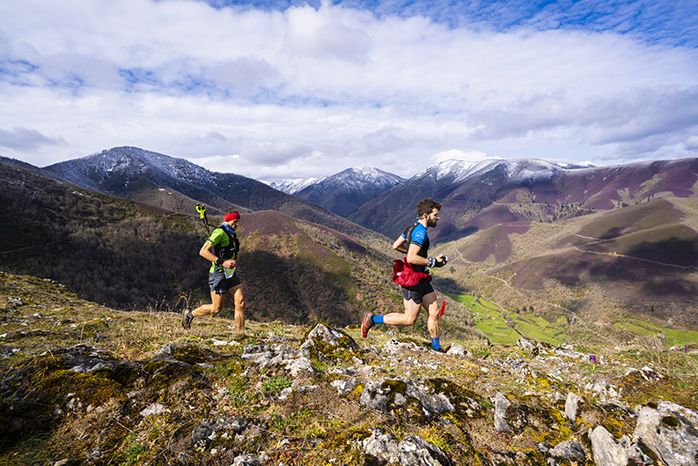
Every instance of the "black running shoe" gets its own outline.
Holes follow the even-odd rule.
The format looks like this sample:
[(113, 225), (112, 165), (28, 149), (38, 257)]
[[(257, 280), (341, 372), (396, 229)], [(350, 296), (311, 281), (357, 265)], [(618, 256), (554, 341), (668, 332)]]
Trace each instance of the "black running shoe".
[(184, 329), (190, 329), (191, 327), (191, 321), (192, 323), (194, 317), (189, 309), (184, 309), (182, 313), (182, 318), (181, 322)]
[(366, 338), (370, 329), (374, 324), (372, 320), (373, 314), (371, 313), (366, 313), (362, 315), (361, 320), (361, 328), (362, 338)]

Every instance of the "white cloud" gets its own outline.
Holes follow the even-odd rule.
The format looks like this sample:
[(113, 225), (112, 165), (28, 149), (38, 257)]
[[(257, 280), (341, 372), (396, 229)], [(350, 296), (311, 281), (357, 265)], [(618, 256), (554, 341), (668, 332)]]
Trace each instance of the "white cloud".
[(19, 151), (34, 150), (42, 146), (48, 146), (65, 145), (67, 142), (60, 138), (52, 138), (32, 129), (22, 128), (15, 127), (11, 129), (4, 129), (0, 128), (0, 147), (18, 150)]
[[(698, 131), (698, 49), (643, 44), (627, 36), (571, 30), (513, 29), (505, 33), (467, 27), (450, 28), (423, 17), (374, 16), (371, 12), (324, 4), (319, 10), (303, 5), (280, 11), (217, 9), (195, 1), (98, 0), (32, 1), (6, 0), (0, 4), (0, 128), (26, 128), (67, 144), (14, 145), (13, 156), (41, 165), (119, 145), (133, 145), (191, 159), (210, 168), (261, 178), (323, 176), (350, 166), (375, 166), (408, 177), (448, 154), (463, 157), (537, 157), (563, 161), (622, 161), (696, 150), (692, 136)], [(557, 21), (553, 10), (530, 20), (538, 27)]]

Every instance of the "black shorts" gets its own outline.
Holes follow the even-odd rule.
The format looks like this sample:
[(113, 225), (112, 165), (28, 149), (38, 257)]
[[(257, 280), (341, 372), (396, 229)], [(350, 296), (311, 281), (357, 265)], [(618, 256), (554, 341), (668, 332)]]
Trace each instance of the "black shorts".
[(241, 284), (240, 279), (236, 271), (230, 278), (225, 278), (225, 273), (222, 271), (209, 272), (209, 283), (210, 291), (220, 295), (226, 294), (229, 289)]
[(411, 287), (401, 287), (402, 289), (403, 299), (408, 301), (411, 300), (418, 304), (421, 304), (424, 296), (430, 293), (434, 292), (434, 288), (432, 287), (431, 283), (427, 282)]

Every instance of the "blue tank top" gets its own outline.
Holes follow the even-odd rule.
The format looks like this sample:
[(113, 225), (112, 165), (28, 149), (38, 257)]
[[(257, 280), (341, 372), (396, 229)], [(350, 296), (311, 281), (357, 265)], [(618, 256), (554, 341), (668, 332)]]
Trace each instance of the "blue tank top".
[[(410, 244), (415, 244), (421, 247), (420, 248), (418, 255), (424, 258), (428, 258), (428, 251), (430, 244), (427, 232), (427, 227), (418, 222), (406, 229), (401, 236), (403, 238), (408, 239), (408, 249)], [(413, 266), (414, 271), (422, 272), (426, 270), (426, 266)], [(409, 233), (410, 238), (406, 238)]]

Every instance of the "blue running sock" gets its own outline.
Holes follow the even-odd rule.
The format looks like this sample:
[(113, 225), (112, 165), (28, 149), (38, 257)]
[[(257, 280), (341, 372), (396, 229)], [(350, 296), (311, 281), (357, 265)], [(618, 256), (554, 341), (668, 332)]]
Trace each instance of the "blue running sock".
[(431, 338), (431, 347), (435, 350), (437, 350), (441, 349), (440, 342), (440, 338), (438, 337), (436, 338)]
[(383, 324), (384, 322), (384, 316), (382, 315), (376, 315), (372, 316), (372, 322), (375, 324)]

